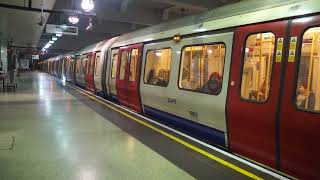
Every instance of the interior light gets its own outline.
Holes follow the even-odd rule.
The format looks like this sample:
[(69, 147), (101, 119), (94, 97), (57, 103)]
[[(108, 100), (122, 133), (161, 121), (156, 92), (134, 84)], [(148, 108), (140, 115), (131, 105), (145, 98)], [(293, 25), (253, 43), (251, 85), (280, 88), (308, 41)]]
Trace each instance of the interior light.
[(161, 57), (162, 53), (160, 52), (156, 52), (156, 54), (155, 52), (156, 56)]
[(83, 10), (88, 12), (92, 10), (93, 10), (94, 6), (93, 0), (83, 0), (81, 4), (81, 6), (83, 9)]
[(79, 22), (79, 18), (76, 16), (69, 16), (69, 18), (68, 19), (71, 24), (77, 24)]
[(57, 37), (61, 37), (63, 35), (61, 34), (56, 34)]
[(58, 38), (55, 36), (53, 36), (52, 39), (54, 41), (56, 41)]
[(50, 39), (49, 43), (52, 44), (55, 42), (51, 40)]
[(208, 50), (208, 52), (210, 55), (213, 51), (212, 50)]
[(44, 46), (44, 49), (48, 49), (52, 44), (48, 43)]

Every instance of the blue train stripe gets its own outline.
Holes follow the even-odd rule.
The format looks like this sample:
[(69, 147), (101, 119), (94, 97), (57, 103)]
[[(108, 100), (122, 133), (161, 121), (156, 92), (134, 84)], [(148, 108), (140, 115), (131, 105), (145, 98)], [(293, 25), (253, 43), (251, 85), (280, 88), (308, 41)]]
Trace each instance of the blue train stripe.
[(144, 105), (144, 107), (145, 115), (150, 117), (168, 126), (178, 130), (184, 133), (194, 137), (200, 140), (213, 145), (218, 145), (224, 147), (226, 147), (225, 135), (223, 131), (218, 130), (189, 120), (169, 113), (160, 110)]

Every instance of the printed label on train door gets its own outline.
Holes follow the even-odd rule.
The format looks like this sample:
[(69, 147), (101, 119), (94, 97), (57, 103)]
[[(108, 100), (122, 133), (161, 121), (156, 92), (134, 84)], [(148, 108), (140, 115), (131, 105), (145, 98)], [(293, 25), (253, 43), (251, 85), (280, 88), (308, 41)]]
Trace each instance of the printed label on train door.
[(280, 62), (279, 63), (282, 61), (282, 57), (283, 43), (283, 38), (278, 38), (277, 47), (276, 58), (276, 62)]
[(290, 47), (289, 52), (288, 62), (294, 62), (295, 60), (296, 51), (297, 37), (291, 37), (290, 43)]

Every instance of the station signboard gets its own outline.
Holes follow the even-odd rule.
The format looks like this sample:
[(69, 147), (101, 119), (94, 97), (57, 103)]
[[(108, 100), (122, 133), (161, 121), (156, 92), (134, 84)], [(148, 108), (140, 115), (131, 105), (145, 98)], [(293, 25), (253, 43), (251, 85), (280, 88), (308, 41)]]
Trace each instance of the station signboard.
[(53, 34), (57, 34), (74, 35), (78, 35), (78, 27), (72, 26), (63, 25), (47, 24), (46, 27), (46, 33)]
[(32, 59), (37, 60), (39, 60), (39, 55), (32, 55)]

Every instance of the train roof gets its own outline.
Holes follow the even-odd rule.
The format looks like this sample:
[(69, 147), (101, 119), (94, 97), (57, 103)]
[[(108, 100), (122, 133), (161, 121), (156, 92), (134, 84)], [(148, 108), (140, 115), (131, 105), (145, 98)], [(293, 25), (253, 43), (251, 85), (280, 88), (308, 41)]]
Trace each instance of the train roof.
[(97, 43), (92, 44), (88, 46), (82, 48), (76, 51), (73, 52), (76, 54), (76, 55), (89, 53), (90, 52), (95, 52), (100, 51), (104, 48), (106, 48), (110, 46), (118, 37), (114, 37), (114, 38), (104, 40)]
[(185, 35), (221, 29), (262, 22), (298, 16), (320, 12), (320, 0), (289, 0), (285, 1), (281, 0), (266, 0), (262, 1), (252, 0), (246, 0), (233, 4), (221, 7), (196, 15), (191, 16), (174, 21), (157, 25), (120, 36), (116, 42), (114, 43), (112, 47), (118, 47), (136, 43), (145, 42), (173, 37), (175, 34)]

